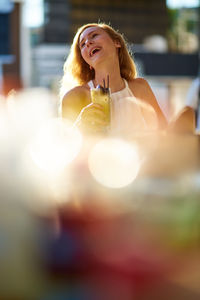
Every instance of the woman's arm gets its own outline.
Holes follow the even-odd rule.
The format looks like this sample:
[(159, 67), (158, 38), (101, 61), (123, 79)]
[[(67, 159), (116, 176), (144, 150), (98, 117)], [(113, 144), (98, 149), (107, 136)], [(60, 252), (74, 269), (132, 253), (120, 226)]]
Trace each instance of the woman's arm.
[(99, 132), (101, 133), (105, 131), (105, 129), (108, 124), (107, 118), (103, 108), (100, 104), (92, 103), (91, 100), (90, 91), (87, 87), (81, 86), (83, 87), (77, 87), (71, 90), (63, 97), (62, 101), (62, 105), (61, 116), (75, 123), (80, 128), (83, 133), (95, 133)]

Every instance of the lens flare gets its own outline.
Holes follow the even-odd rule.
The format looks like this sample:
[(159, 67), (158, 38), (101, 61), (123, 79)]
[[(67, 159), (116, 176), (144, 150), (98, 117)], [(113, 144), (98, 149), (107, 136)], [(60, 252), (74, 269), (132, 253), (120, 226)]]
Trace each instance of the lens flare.
[(30, 88), (18, 92), (14, 92), (14, 91), (10, 93), (7, 99), (7, 110), (10, 118), (12, 122), (12, 125), (18, 133), (24, 136), (28, 136), (34, 133), (50, 119), (57, 117), (57, 113), (56, 106), (58, 101), (56, 97), (48, 90), (44, 88)]
[(137, 147), (135, 144), (129, 143), (119, 139), (104, 139), (99, 142), (94, 146), (89, 155), (88, 162), (90, 171), (93, 176), (97, 182), (107, 187), (114, 188), (121, 188), (126, 186), (130, 184), (136, 178), (140, 168), (140, 160)]
[(68, 164), (73, 161), (78, 154), (81, 148), (82, 142), (82, 137), (78, 129), (72, 126), (72, 124), (64, 120), (57, 118), (49, 121), (41, 130), (32, 141), (29, 146), (29, 151), (32, 159), (38, 167), (45, 171), (50, 172), (59, 172), (63, 170), (66, 166)]

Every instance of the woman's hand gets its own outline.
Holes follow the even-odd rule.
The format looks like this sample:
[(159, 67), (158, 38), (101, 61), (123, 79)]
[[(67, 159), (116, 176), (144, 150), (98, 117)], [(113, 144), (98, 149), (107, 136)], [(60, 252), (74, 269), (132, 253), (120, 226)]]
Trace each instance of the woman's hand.
[(94, 103), (90, 103), (90, 104), (83, 108), (78, 118), (78, 126), (84, 131), (82, 132), (91, 133), (105, 133), (106, 129), (109, 124), (108, 119), (104, 111), (104, 108), (99, 104)]

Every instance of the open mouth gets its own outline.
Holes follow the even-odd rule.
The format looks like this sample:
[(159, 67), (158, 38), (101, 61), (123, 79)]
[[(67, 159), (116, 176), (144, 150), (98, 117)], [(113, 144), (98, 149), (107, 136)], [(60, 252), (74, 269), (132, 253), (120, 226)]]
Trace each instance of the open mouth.
[(97, 47), (98, 48), (93, 48), (90, 52), (90, 57), (91, 57), (96, 54), (96, 53), (100, 51), (101, 48)]

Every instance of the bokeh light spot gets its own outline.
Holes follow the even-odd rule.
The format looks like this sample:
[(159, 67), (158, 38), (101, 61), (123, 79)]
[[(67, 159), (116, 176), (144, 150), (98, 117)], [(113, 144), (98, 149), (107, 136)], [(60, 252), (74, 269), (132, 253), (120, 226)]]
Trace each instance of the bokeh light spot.
[(73, 161), (80, 151), (82, 143), (82, 136), (77, 128), (72, 126), (72, 124), (62, 119), (53, 119), (46, 123), (29, 145), (29, 149), (31, 157), (35, 163), (38, 167), (45, 171), (52, 172), (59, 172), (63, 170), (66, 166), (68, 164)]
[(107, 187), (114, 188), (121, 188), (126, 186), (133, 182), (137, 175), (140, 168), (140, 160), (137, 147), (135, 144), (129, 143), (119, 139), (106, 139), (102, 140), (95, 145), (92, 149), (89, 156), (88, 161), (90, 171), (96, 181)]

